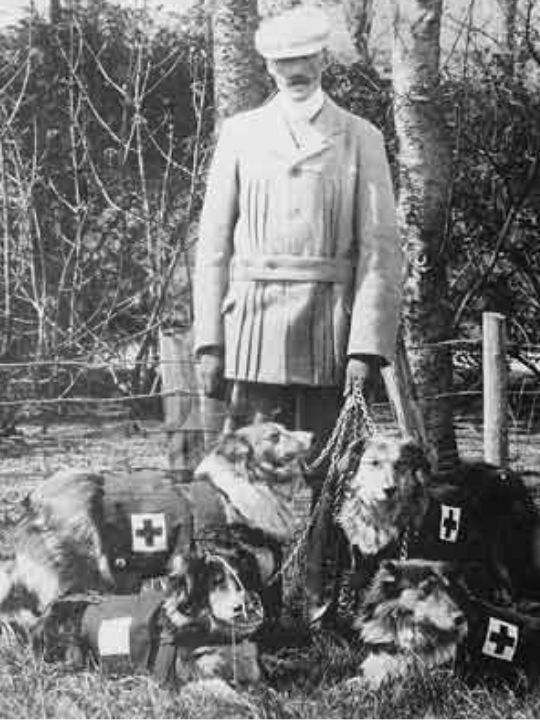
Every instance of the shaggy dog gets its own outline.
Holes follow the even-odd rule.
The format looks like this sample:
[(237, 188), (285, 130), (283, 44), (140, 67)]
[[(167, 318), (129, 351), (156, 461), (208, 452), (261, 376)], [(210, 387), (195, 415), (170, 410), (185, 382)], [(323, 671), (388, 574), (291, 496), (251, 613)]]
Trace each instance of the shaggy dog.
[[(68, 595), (51, 604), (39, 621), (33, 632), (34, 647), (48, 661), (62, 661), (74, 666), (81, 666), (90, 661), (98, 662), (104, 669), (137, 668), (151, 671), (160, 680), (171, 680), (177, 675), (176, 658), (182, 652), (182, 663), (191, 662), (195, 675), (208, 676), (214, 667), (220, 676), (225, 672), (219, 665), (219, 657), (224, 651), (222, 644), (231, 643), (231, 636), (247, 650), (247, 640), (262, 623), (263, 611), (257, 597), (248, 593), (233, 569), (219, 557), (194, 551), (187, 557), (184, 575), (171, 582), (166, 590), (143, 592), (137, 595), (116, 595), (98, 596), (94, 594)], [(243, 652), (244, 674), (252, 680), (260, 675), (257, 656), (250, 643), (251, 652)]]
[(538, 597), (540, 582), (538, 563), (535, 559), (534, 539), (539, 527), (538, 516), (532, 505), (521, 475), (482, 462), (461, 462), (453, 471), (434, 475), (428, 487), (429, 503), (422, 525), (409, 544), (409, 555), (452, 562), (458, 565), (464, 577), (469, 593), (486, 601), (506, 605), (523, 597)]
[(449, 580), (442, 563), (420, 560), (403, 561), (384, 561), (375, 576), (359, 609), (355, 627), (359, 632), (364, 644), (367, 655), (361, 666), (362, 676), (372, 688), (376, 688), (388, 681), (404, 675), (414, 668), (434, 668), (455, 659), (458, 647), (467, 634), (467, 619), (453, 597)]
[[(358, 632), (371, 651), (364, 665), (364, 674), (373, 685), (402, 672), (417, 654), (425, 667), (439, 664), (455, 654), (456, 644), (466, 633), (465, 613), (472, 629), (466, 647), (475, 669), (488, 667), (483, 646), (492, 647), (485, 637), (499, 635), (491, 626), (524, 638), (510, 664), (526, 665), (537, 652), (531, 650), (540, 637), (537, 617), (527, 617), (521, 600), (540, 598), (540, 566), (538, 555), (539, 522), (525, 483), (527, 477), (480, 462), (461, 462), (450, 472), (432, 474), (419, 448), (406, 441), (375, 437), (367, 441), (361, 459), (347, 459), (350, 475), (336, 519), (345, 536), (348, 553), (344, 553), (346, 570), (342, 572), (340, 594), (336, 603), (336, 622), (347, 634), (352, 628)], [(440, 561), (459, 574), (459, 583), (453, 585), (451, 593), (444, 589), (444, 575)], [(423, 558), (417, 561), (385, 563), (387, 558)], [(494, 644), (493, 656), (499, 646), (506, 652), (508, 647), (501, 642)], [(427, 574), (440, 576), (437, 583), (427, 581)], [(420, 616), (429, 610), (426, 622)], [(389, 631), (393, 627), (394, 639), (390, 640)], [(433, 585), (437, 593), (425, 591)], [(481, 625), (480, 640), (476, 631)]]
[(522, 477), (516, 473), (478, 462), (460, 462), (452, 472), (433, 474), (421, 448), (411, 441), (376, 436), (366, 441), (360, 460), (352, 463), (353, 470), (336, 521), (343, 530), (351, 552), (356, 588), (366, 584), (381, 559), (387, 557), (418, 557), (457, 563), (465, 575), (470, 590), (487, 601), (508, 603), (513, 597), (540, 596), (540, 566), (535, 547), (539, 529), (538, 516), (531, 504)]
[[(415, 442), (409, 439), (399, 440), (376, 435), (366, 440), (360, 447), (352, 447), (352, 454), (361, 450), (360, 459), (353, 463), (356, 467), (347, 485), (343, 502), (336, 521), (343, 529), (352, 547), (357, 549), (364, 556), (374, 556), (396, 543), (407, 529), (420, 527), (428, 505), (425, 479), (430, 467), (424, 453)], [(346, 464), (350, 464), (350, 458), (345, 458)]]
[[(267, 580), (279, 566), (282, 545), (292, 539), (295, 527), (292, 499), (302, 480), (301, 464), (311, 445), (312, 433), (288, 430), (276, 423), (259, 423), (223, 436), (197, 469), (192, 484), (174, 485), (174, 474), (159, 470), (136, 470), (132, 472), (96, 474), (74, 470), (59, 471), (47, 479), (25, 500), (25, 512), (14, 534), (14, 560), (6, 566), (0, 577), (0, 613), (19, 614), (19, 621), (26, 625), (52, 602), (64, 595), (90, 591), (137, 592), (144, 577), (169, 575), (180, 578), (186, 574), (186, 560), (193, 542), (236, 567), (247, 589), (261, 592)], [(275, 603), (271, 597), (268, 608)]]

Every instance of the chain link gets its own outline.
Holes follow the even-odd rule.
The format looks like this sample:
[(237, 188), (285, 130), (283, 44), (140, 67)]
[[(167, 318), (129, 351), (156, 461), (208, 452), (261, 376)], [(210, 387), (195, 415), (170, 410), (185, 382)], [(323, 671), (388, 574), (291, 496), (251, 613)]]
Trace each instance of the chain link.
[(293, 548), (281, 567), (267, 583), (271, 585), (284, 574), (298, 558), (306, 543), (310, 531), (327, 497), (335, 484), (332, 511), (335, 517), (345, 493), (349, 475), (343, 473), (340, 478), (339, 463), (352, 443), (361, 438), (363, 430), (371, 437), (376, 431), (376, 425), (370, 413), (361, 385), (356, 383), (352, 392), (348, 394), (346, 398), (331, 434), (327, 442), (315, 460), (306, 466), (306, 472), (311, 473), (321, 467), (325, 461), (329, 459), (329, 467), (318, 500)]

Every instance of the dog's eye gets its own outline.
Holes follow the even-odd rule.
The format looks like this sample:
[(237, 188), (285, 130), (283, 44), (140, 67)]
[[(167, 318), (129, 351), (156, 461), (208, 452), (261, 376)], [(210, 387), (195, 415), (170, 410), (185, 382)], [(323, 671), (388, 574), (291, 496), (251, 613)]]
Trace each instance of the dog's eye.
[(419, 589), (424, 597), (425, 597), (435, 591), (437, 584), (437, 578), (429, 578), (420, 583)]
[(280, 440), (280, 433), (278, 430), (274, 430), (267, 434), (266, 439), (270, 442), (277, 444)]
[(211, 585), (213, 589), (218, 589), (223, 588), (226, 584), (226, 575), (222, 572), (218, 572), (213, 576), (211, 581)]

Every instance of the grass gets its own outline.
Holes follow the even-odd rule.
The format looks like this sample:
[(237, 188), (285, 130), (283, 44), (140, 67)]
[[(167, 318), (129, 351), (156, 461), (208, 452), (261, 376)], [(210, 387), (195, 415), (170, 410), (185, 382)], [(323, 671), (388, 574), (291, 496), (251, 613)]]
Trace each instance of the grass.
[(503, 684), (467, 686), (449, 670), (440, 670), (429, 674), (420, 672), (375, 692), (368, 690), (361, 682), (350, 681), (357, 666), (354, 650), (336, 645), (332, 639), (321, 638), (304, 652), (303, 672), (286, 682), (284, 678), (235, 692), (220, 682), (208, 681), (176, 687), (160, 687), (150, 676), (141, 674), (124, 677), (107, 676), (98, 670), (72, 671), (61, 665), (47, 664), (34, 656), (27, 647), (14, 645), (0, 649), (0, 718), (204, 718), (208, 717), (231, 718), (449, 718), (536, 718), (540, 716), (540, 691), (527, 692)]
[[(95, 670), (75, 671), (58, 664), (46, 664), (21, 645), (0, 647), (0, 718), (199, 718), (216, 717), (307, 718), (536, 718), (540, 717), (540, 689), (526, 691), (497, 682), (468, 686), (448, 669), (416, 675), (375, 692), (370, 691), (360, 682), (347, 682), (356, 675), (360, 660), (354, 649), (341, 645), (330, 637), (317, 637), (310, 647), (263, 655), (268, 679), (256, 687), (243, 689), (236, 693), (218, 683), (161, 687), (148, 675), (116, 677)], [(25, 429), (24, 435), (8, 446), (0, 447), (0, 551), (7, 551), (9, 531), (20, 512), (19, 500), (46, 473), (62, 467), (84, 466), (94, 469), (133, 466), (167, 467), (167, 446), (161, 423), (144, 423), (143, 432), (132, 432), (126, 425), (101, 423), (99, 427), (58, 426), (43, 433), (36, 428)], [(525, 435), (511, 446), (517, 450), (522, 466), (536, 465), (536, 443), (531, 435)], [(467, 453), (476, 452), (482, 435), (474, 426), (467, 426)]]

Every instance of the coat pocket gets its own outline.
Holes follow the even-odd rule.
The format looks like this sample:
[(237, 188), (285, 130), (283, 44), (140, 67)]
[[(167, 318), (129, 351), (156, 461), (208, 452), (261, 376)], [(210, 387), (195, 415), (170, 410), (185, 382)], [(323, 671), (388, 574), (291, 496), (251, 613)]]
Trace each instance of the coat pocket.
[(225, 297), (221, 305), (221, 315), (223, 316), (231, 312), (234, 308), (236, 304), (236, 298), (229, 292)]

